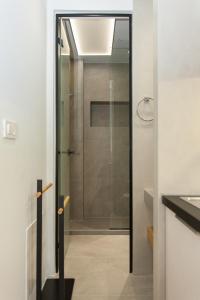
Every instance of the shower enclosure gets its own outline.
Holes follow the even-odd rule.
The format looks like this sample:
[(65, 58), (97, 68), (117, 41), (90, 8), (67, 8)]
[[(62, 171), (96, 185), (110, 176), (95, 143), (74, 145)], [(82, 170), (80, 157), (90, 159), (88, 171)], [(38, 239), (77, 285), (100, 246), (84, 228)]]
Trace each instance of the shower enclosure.
[[(70, 195), (70, 204), (66, 218), (66, 240), (70, 234), (94, 233), (105, 234), (124, 234), (129, 232), (130, 198), (130, 152), (131, 144), (130, 137), (131, 123), (130, 74), (130, 46), (129, 17), (114, 17), (73, 18), (65, 17), (60, 18), (60, 24), (58, 40), (58, 71), (57, 88), (59, 92), (57, 98), (57, 196), (61, 194)], [(87, 35), (82, 37), (88, 42), (96, 43), (88, 40), (93, 36), (92, 28), (98, 30), (100, 26), (106, 26), (105, 19), (112, 21), (114, 25), (112, 40), (112, 49), (109, 55), (98, 54), (86, 55), (80, 54), (77, 45), (77, 39), (73, 25), (73, 19), (80, 23), (83, 35), (85, 26)]]

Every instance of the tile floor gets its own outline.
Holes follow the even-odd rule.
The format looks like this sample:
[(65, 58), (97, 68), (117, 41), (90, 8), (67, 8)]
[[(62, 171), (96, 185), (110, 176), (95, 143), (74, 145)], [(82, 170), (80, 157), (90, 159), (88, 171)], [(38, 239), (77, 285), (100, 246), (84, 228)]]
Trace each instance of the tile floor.
[(96, 218), (80, 220), (70, 220), (70, 228), (72, 231), (75, 230), (81, 231), (82, 230), (101, 230), (118, 229), (127, 229), (129, 226), (129, 219), (127, 218), (120, 218), (112, 217), (112, 219), (110, 218)]
[(70, 237), (71, 239), (67, 254), (65, 260), (65, 273), (66, 277), (72, 277), (76, 279), (72, 300), (152, 300), (152, 276), (134, 276), (128, 272), (128, 235), (75, 235)]

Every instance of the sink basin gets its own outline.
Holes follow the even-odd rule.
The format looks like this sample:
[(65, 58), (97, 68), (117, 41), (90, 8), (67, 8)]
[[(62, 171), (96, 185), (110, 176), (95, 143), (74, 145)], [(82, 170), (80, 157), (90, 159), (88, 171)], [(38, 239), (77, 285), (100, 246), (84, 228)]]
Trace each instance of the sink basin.
[(186, 201), (199, 208), (200, 208), (200, 196), (192, 196), (188, 197), (179, 197), (182, 199), (185, 201)]

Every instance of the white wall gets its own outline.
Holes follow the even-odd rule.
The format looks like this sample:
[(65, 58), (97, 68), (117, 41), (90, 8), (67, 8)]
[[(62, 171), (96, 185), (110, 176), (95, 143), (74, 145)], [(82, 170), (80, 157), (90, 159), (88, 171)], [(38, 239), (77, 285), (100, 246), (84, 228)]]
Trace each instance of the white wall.
[(79, 13), (86, 11), (92, 11), (96, 12), (100, 11), (105, 12), (114, 12), (118, 11), (123, 12), (129, 11), (129, 13), (132, 9), (132, 0), (108, 0), (110, 1), (104, 0), (100, 1), (84, 0), (86, 1), (78, 0), (72, 0), (68, 1), (62, 0), (46, 0), (48, 1), (48, 5), (52, 12), (54, 10), (60, 11), (59, 10), (67, 12), (74, 11), (81, 12)]
[(26, 229), (35, 218), (35, 212), (36, 202), (33, 196), (36, 190), (36, 179), (41, 178), (45, 179), (45, 1), (37, 0), (28, 1), (24, 0), (2, 0), (0, 6), (0, 122), (5, 118), (17, 122), (17, 140), (5, 140), (0, 135), (0, 189), (1, 193), (0, 208), (0, 232), (1, 240), (0, 263), (0, 299), (11, 300), (21, 300), (25, 299), (26, 282), (25, 273), (25, 265)]
[(152, 256), (152, 250), (147, 240), (146, 234), (147, 226), (152, 225), (153, 212), (146, 204), (144, 201), (144, 188), (153, 188), (154, 168), (154, 151), (153, 130), (154, 122), (143, 122), (136, 116), (137, 103), (146, 96), (153, 97), (153, 1), (147, 0), (135, 0), (134, 3), (133, 26), (133, 270), (134, 274), (151, 274), (153, 261)]
[(165, 221), (164, 208), (161, 202), (161, 194), (189, 194), (200, 193), (200, 187), (199, 183), (200, 173), (200, 78), (200, 41), (199, 37), (200, 27), (199, 15), (200, 7), (200, 2), (197, 0), (156, 0), (154, 3), (156, 23), (156, 38), (155, 42), (157, 46), (155, 54), (155, 96), (157, 101), (157, 176), (156, 189), (157, 193), (154, 205), (155, 230), (154, 273), (155, 271), (154, 290), (156, 300), (165, 299), (165, 241), (164, 237), (165, 229)]

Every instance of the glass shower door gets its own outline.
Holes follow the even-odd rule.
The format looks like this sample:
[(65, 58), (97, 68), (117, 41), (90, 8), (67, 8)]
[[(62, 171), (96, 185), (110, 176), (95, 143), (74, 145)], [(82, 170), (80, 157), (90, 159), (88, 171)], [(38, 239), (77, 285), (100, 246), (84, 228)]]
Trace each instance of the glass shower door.
[[(57, 101), (57, 202), (60, 196), (70, 196), (70, 157), (69, 153), (70, 131), (70, 50), (69, 45), (66, 34), (63, 21), (60, 18), (58, 25), (58, 65), (57, 72), (58, 70)], [(69, 205), (65, 209), (64, 220), (65, 218), (65, 254), (67, 250), (69, 245), (69, 238), (70, 210)]]
[(116, 58), (115, 63), (110, 66), (110, 91), (109, 95), (110, 107), (110, 123), (109, 121), (110, 133), (109, 137), (110, 139), (110, 194), (112, 206), (110, 220), (110, 229), (115, 230), (122, 230), (129, 229), (130, 193), (130, 118), (130, 105), (129, 82), (129, 76), (130, 72), (129, 63), (129, 20), (119, 20), (116, 26), (123, 27), (124, 31), (124, 41), (121, 43), (120, 48), (113, 50), (113, 54)]
[(130, 187), (129, 174), (129, 149), (130, 145), (129, 138), (129, 105), (128, 101), (116, 101), (111, 104), (110, 107), (111, 122), (110, 127), (110, 194), (112, 207), (111, 211), (110, 220), (110, 230), (129, 230), (129, 208), (130, 200), (129, 191)]

